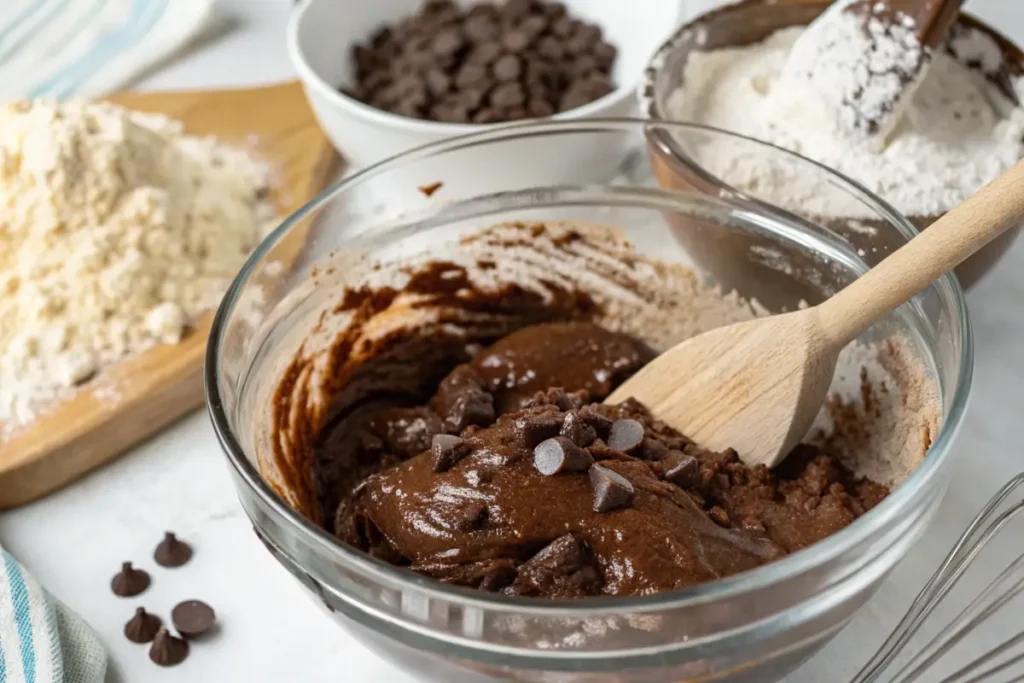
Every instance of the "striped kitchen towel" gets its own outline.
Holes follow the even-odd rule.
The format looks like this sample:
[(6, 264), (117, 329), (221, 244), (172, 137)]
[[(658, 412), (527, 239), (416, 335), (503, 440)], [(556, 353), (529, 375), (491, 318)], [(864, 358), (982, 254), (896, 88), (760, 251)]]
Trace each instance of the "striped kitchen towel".
[(0, 547), (0, 683), (111, 683), (114, 671), (108, 668), (107, 655), (93, 631), (75, 614), (49, 596), (12, 556)]
[(0, 101), (21, 98), (48, 97), (62, 99), (72, 95), (99, 96), (121, 88), (150, 68), (171, 56), (202, 30), (210, 16), (213, 0), (0, 0)]

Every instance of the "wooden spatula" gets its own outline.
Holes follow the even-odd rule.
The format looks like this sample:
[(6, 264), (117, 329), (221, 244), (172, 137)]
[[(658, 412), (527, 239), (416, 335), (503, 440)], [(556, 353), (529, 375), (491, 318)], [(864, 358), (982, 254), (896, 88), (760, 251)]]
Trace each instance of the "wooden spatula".
[(855, 137), (862, 137), (878, 148), (894, 127), (925, 75), (933, 50), (942, 48), (964, 0), (838, 0), (807, 27), (795, 43), (786, 67), (786, 76), (807, 79), (815, 93), (828, 107), (843, 130)]
[(632, 397), (647, 405), (655, 415), (704, 446), (719, 450), (734, 447), (747, 464), (777, 465), (809, 430), (827, 394), (840, 350), (880, 318), (897, 308), (1008, 228), (1024, 221), (1024, 162), (1019, 163), (927, 229), (827, 301), (807, 309), (718, 328), (677, 345), (659, 356), (617, 389), (605, 402), (615, 404)]

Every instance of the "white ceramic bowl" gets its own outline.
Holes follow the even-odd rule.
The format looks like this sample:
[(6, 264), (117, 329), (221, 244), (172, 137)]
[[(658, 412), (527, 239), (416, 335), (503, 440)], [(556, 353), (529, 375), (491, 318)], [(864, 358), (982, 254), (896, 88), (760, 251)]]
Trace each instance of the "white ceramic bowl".
[[(339, 86), (347, 84), (351, 76), (351, 48), (381, 26), (393, 23), (416, 12), (424, 0), (303, 0), (292, 14), (287, 31), (288, 50), (321, 127), (351, 166), (365, 166), (420, 145), (501, 124), (452, 124), (408, 118), (373, 108), (339, 92)], [(620, 51), (612, 74), (618, 89), (590, 104), (556, 115), (557, 119), (627, 116), (635, 112), (635, 91), (651, 54), (676, 27), (681, 14), (678, 0), (562, 0), (572, 15), (600, 25), (606, 37)], [(459, 0), (460, 4), (474, 4), (473, 0)]]

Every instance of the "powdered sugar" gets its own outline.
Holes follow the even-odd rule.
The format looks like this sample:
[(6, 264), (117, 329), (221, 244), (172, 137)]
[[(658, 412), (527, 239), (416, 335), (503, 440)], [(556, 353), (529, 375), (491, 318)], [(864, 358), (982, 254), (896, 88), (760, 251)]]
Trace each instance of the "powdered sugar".
[[(980, 72), (961, 63), (974, 58), (989, 74), (997, 68), (994, 62), (998, 49), (989, 37), (973, 29), (957, 31), (950, 48), (954, 55), (936, 50), (928, 73), (884, 149), (875, 150), (845, 133), (805, 79), (790, 79), (785, 72), (788, 58), (803, 29), (796, 27), (779, 31), (756, 45), (691, 54), (685, 69), (682, 87), (669, 98), (666, 112), (671, 118), (707, 124), (757, 138), (810, 157), (857, 180), (910, 216), (937, 216), (958, 204), (1024, 156), (1024, 113)], [(701, 164), (730, 184), (777, 204), (832, 217), (865, 218), (871, 215), (867, 207), (831, 186), (828, 175), (804, 164), (789, 163), (775, 154), (751, 154), (747, 144), (741, 157), (727, 142), (706, 145), (693, 153)]]
[(882, 2), (869, 7), (864, 0), (838, 0), (800, 35), (793, 46), (785, 70), (784, 79), (792, 81), (804, 80), (845, 131), (869, 144), (880, 147), (910, 103), (925, 74), (932, 51), (922, 45), (916, 32), (914, 18), (904, 13), (893, 11)]

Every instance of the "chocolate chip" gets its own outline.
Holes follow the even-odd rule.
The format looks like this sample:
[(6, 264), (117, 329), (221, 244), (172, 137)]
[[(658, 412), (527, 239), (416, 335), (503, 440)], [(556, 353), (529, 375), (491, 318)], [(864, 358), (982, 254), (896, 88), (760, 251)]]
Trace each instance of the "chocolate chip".
[(166, 667), (178, 665), (187, 658), (189, 651), (189, 644), (183, 639), (172, 636), (165, 627), (160, 627), (149, 650), (149, 657), (155, 664)]
[(513, 20), (525, 17), (531, 13), (534, 8), (534, 4), (533, 0), (508, 0), (504, 5), (504, 9), (508, 18)]
[(699, 463), (696, 458), (680, 453), (678, 453), (678, 459), (675, 459), (665, 472), (664, 479), (673, 483), (682, 488), (692, 488), (697, 486), (701, 483)]
[(489, 40), (495, 38), (498, 34), (499, 28), (498, 24), (492, 17), (486, 16), (476, 16), (468, 18), (464, 26), (464, 31), (467, 37), (472, 41), (477, 43)]
[(546, 414), (539, 414), (535, 415), (526, 415), (516, 419), (513, 429), (519, 443), (526, 448), (532, 449), (545, 440), (556, 436), (560, 433), (563, 423), (563, 419), (560, 415)]
[(719, 506), (713, 506), (708, 513), (711, 519), (720, 526), (727, 528), (731, 527), (731, 520), (726, 510)]
[(487, 80), (488, 75), (487, 70), (487, 66), (483, 64), (471, 63), (463, 66), (457, 73), (455, 82), (458, 87), (464, 89), (479, 85)]
[(538, 118), (544, 118), (553, 115), (555, 112), (554, 108), (547, 102), (541, 99), (531, 99), (528, 103), (526, 108), (531, 117)]
[(465, 44), (465, 39), (459, 30), (455, 28), (449, 28), (438, 33), (431, 43), (431, 50), (435, 55), (444, 56), (452, 55), (462, 48)]
[(460, 365), (442, 381), (435, 396), (435, 409), (444, 419), (445, 428), (450, 432), (459, 433), (469, 425), (487, 425), (494, 421), (495, 417), (493, 398), (483, 387), (483, 381), (469, 365)]
[(534, 466), (543, 476), (550, 476), (565, 472), (580, 472), (585, 471), (593, 465), (594, 461), (591, 455), (563, 435), (545, 440), (536, 446), (534, 450)]
[(216, 621), (215, 611), (204, 602), (192, 599), (181, 602), (174, 607), (171, 614), (172, 621), (178, 632), (187, 638), (193, 638), (201, 635), (212, 629)]
[(492, 72), (496, 79), (500, 81), (512, 81), (519, 78), (522, 72), (522, 63), (520, 59), (513, 55), (505, 55), (492, 65)]
[(480, 581), (478, 588), (482, 590), (493, 592), (500, 591), (513, 583), (516, 577), (516, 568), (506, 561), (496, 561), (486, 571)]
[(580, 417), (595, 429), (600, 438), (607, 438), (611, 430), (614, 421), (603, 414), (596, 408), (592, 406), (585, 406), (579, 410)]
[(470, 451), (463, 439), (457, 436), (445, 434), (437, 434), (432, 438), (431, 454), (433, 464), (432, 468), (434, 472), (439, 473), (446, 472), (456, 465)]
[(464, 106), (467, 110), (475, 110), (479, 108), (483, 102), (486, 95), (486, 90), (479, 88), (471, 88), (461, 92), (458, 96), (459, 103)]
[(452, 83), (451, 77), (439, 68), (433, 68), (426, 72), (425, 77), (424, 76), (427, 89), (431, 96), (438, 98), (445, 94), (450, 90)]
[(473, 115), (472, 120), (475, 123), (494, 123), (502, 120), (502, 115), (497, 109), (489, 108), (490, 107), (479, 110), (476, 114)]
[(652, 461), (659, 461), (664, 459), (669, 456), (670, 450), (664, 443), (657, 439), (647, 437), (643, 439), (641, 447), (642, 456), (645, 460)]
[(596, 461), (610, 460), (629, 461), (633, 461), (632, 457), (625, 454), (620, 451), (611, 448), (603, 441), (599, 439), (588, 446), (587, 450)]
[(542, 595), (573, 598), (599, 594), (601, 586), (601, 577), (594, 565), (592, 555), (585, 543), (572, 534), (567, 534), (557, 538), (517, 568), (517, 576), (512, 586), (505, 590), (505, 594), (529, 596)]
[(594, 496), (593, 509), (597, 512), (601, 513), (631, 505), (634, 495), (634, 488), (631, 482), (617, 472), (603, 466), (595, 464), (589, 469), (589, 477)]
[(497, 42), (484, 42), (479, 45), (472, 51), (467, 59), (468, 64), (484, 66), (489, 66), (502, 57), (503, 53), (501, 45)]
[(602, 41), (595, 45), (593, 49), (593, 56), (601, 69), (608, 71), (616, 60), (618, 53), (617, 48), (610, 44)]
[(572, 35), (576, 28), (575, 21), (567, 16), (563, 16), (552, 23), (550, 29), (553, 35), (559, 38), (568, 38)]
[(179, 540), (173, 532), (167, 531), (164, 538), (154, 551), (154, 559), (161, 566), (170, 568), (182, 566), (191, 559), (193, 552), (191, 547), (186, 543)]
[(643, 426), (639, 421), (630, 418), (617, 420), (612, 424), (607, 442), (610, 447), (625, 453), (631, 454), (641, 446), (644, 438), (644, 430)]
[(592, 444), (597, 438), (597, 433), (595, 429), (582, 418), (578, 412), (571, 411), (566, 414), (560, 430), (561, 435), (567, 437), (578, 446), (582, 447), (586, 447)]
[(133, 616), (125, 625), (124, 630), (125, 637), (132, 642), (139, 644), (149, 643), (153, 641), (162, 624), (160, 619), (157, 615), (150, 614), (142, 607), (138, 607)]
[(524, 103), (526, 96), (524, 91), (522, 85), (517, 82), (510, 82), (501, 85), (494, 89), (490, 95), (490, 102), (497, 107), (510, 107)]
[(518, 29), (525, 34), (532, 40), (543, 33), (550, 23), (550, 19), (545, 15), (535, 15), (526, 18), (519, 24)]
[(148, 573), (143, 570), (137, 569), (133, 567), (131, 562), (126, 561), (122, 565), (121, 571), (112, 578), (111, 585), (112, 590), (118, 597), (133, 597), (145, 591), (150, 586), (150, 577)]
[(530, 45), (531, 39), (527, 33), (517, 30), (506, 33), (502, 38), (502, 45), (508, 51), (514, 54), (522, 52)]
[(546, 403), (555, 406), (562, 411), (580, 410), (587, 402), (589, 397), (588, 392), (583, 390), (570, 393), (561, 388), (551, 388), (543, 392), (538, 392), (537, 398), (541, 399), (538, 404)]

